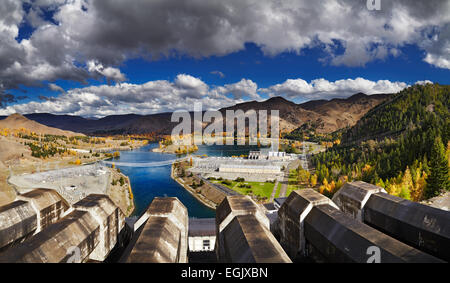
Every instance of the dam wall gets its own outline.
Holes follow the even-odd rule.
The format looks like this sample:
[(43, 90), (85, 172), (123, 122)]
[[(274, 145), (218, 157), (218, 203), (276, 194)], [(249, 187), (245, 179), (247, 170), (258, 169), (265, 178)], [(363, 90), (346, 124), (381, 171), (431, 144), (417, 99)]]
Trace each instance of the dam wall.
[(188, 261), (187, 257), (188, 245), (188, 215), (186, 207), (176, 198), (172, 197), (163, 198), (157, 197), (152, 202), (148, 209), (142, 217), (147, 219), (126, 261), (130, 263), (136, 262), (157, 263), (184, 263)]
[(100, 261), (104, 261), (112, 250), (118, 243), (118, 238), (124, 225), (124, 215), (116, 205), (105, 195), (90, 195), (76, 203), (71, 207), (54, 191), (47, 189), (36, 189), (19, 196), (19, 200), (0, 208), (0, 217), (10, 221), (1, 221), (2, 226), (1, 235), (9, 233), (10, 237), (0, 237), (15, 245), (10, 244), (0, 252), (0, 262), (19, 262), (46, 263)]
[(294, 261), (304, 258), (309, 258), (319, 262), (371, 262), (374, 249), (379, 257), (380, 262), (442, 262), (441, 260), (395, 239), (359, 221), (352, 216), (340, 210), (331, 200), (311, 189), (293, 191), (288, 198), (280, 208), (278, 215), (281, 234), (280, 241), (282, 245)]
[[(331, 200), (313, 189), (294, 190), (285, 201), (272, 208), (273, 214), (267, 214), (267, 206), (257, 204), (250, 196), (234, 195), (225, 197), (216, 209), (216, 218), (209, 220), (207, 227), (190, 228), (187, 208), (175, 197), (155, 197), (141, 218), (125, 218), (122, 212), (105, 194), (91, 194), (71, 206), (56, 192), (48, 189), (36, 189), (17, 197), (14, 202), (0, 207), (0, 262), (26, 262), (41, 263), (77, 262), (184, 263), (189, 262), (188, 243), (189, 236), (207, 237), (209, 243), (213, 239), (214, 247), (205, 245), (212, 260), (223, 263), (278, 263), (301, 262), (409, 262), (449, 262), (450, 250), (450, 212), (385, 194), (384, 189), (362, 182), (352, 182), (344, 185)], [(277, 231), (277, 239), (270, 231)], [(196, 257), (195, 262), (201, 262), (202, 258)]]
[(248, 196), (227, 196), (217, 209), (216, 214), (216, 251), (219, 262), (232, 263), (287, 263), (291, 261), (278, 242), (270, 231), (270, 222), (260, 207)]
[[(352, 182), (344, 185), (333, 198), (340, 208), (356, 219), (401, 241), (418, 249), (450, 262), (450, 212), (387, 194), (384, 190), (378, 187), (361, 182)], [(361, 195), (365, 195), (364, 201), (361, 201)]]
[(0, 251), (22, 241), (39, 232), (60, 219), (69, 208), (68, 204), (56, 191), (49, 189), (35, 189), (22, 195), (18, 195), (16, 201), (0, 207)]

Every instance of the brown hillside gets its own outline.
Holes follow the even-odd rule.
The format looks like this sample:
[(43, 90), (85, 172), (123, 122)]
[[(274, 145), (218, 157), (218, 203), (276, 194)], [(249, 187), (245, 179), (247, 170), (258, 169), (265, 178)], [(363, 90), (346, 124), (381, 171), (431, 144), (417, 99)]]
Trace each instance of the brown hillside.
[(0, 128), (19, 129), (24, 128), (33, 132), (42, 134), (57, 135), (62, 135), (71, 137), (74, 136), (85, 136), (82, 134), (69, 131), (62, 130), (55, 128), (49, 127), (28, 119), (20, 114), (15, 113), (9, 116), (5, 119), (0, 121)]
[[(368, 95), (359, 93), (344, 99), (320, 100), (311, 101), (301, 104), (297, 104), (280, 97), (274, 97), (262, 102), (253, 101), (241, 103), (230, 107), (220, 109), (224, 117), (227, 110), (236, 110), (240, 109), (246, 111), (253, 109), (256, 111), (261, 110), (267, 110), (270, 116), (270, 110), (279, 110), (280, 118), (280, 128), (282, 132), (289, 132), (305, 124), (314, 125), (315, 130), (320, 133), (330, 133), (348, 126), (352, 126), (366, 113), (372, 108), (391, 97), (389, 94), (382, 94)], [(76, 116), (64, 115), (55, 115), (43, 113), (37, 114), (28, 114), (26, 117), (39, 123), (52, 127), (89, 134), (143, 134), (152, 132), (160, 134), (170, 134), (172, 130), (178, 123), (171, 122), (171, 113), (163, 113), (147, 115), (139, 115), (135, 114), (107, 116), (96, 120), (91, 120)], [(203, 126), (207, 126), (205, 122)]]
[(327, 101), (323, 100), (318, 103), (314, 101), (298, 105), (302, 108), (309, 110), (319, 115), (314, 122), (321, 120), (322, 126), (317, 129), (318, 132), (323, 133), (329, 133), (345, 127), (355, 125), (358, 120), (371, 109), (382, 102), (389, 98), (390, 94), (384, 94), (368, 95), (361, 93), (359, 93), (345, 99), (334, 99)]
[(345, 99), (319, 100), (311, 101), (301, 104), (296, 104), (281, 97), (274, 97), (262, 102), (258, 102), (254, 101), (238, 104), (234, 106), (223, 109), (220, 111), (241, 109), (245, 111), (252, 109), (257, 110), (268, 110), (268, 115), (271, 110), (279, 110), (280, 120), (280, 128), (282, 131), (289, 132), (306, 123), (320, 125), (316, 131), (320, 133), (330, 133), (345, 127), (355, 125), (360, 118), (372, 108), (389, 98), (390, 94), (384, 94), (368, 95), (359, 93)]

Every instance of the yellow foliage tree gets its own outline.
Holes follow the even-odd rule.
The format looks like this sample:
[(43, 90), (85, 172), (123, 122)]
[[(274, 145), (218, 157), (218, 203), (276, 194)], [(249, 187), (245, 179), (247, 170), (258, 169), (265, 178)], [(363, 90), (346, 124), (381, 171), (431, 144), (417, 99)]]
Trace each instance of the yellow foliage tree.
[(314, 174), (310, 176), (310, 184), (313, 188), (314, 187), (317, 185), (318, 176), (315, 174)]

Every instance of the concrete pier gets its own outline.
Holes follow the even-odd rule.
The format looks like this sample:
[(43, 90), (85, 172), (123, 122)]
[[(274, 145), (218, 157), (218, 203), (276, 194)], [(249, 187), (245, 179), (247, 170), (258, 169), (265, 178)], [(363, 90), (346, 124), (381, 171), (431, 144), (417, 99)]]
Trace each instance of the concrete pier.
[(35, 189), (31, 191), (17, 196), (17, 200), (10, 204), (0, 207), (0, 250), (5, 249), (13, 244), (21, 241), (34, 234), (39, 232), (51, 224), (60, 219), (69, 208), (68, 204), (56, 191), (49, 189)]
[[(447, 261), (450, 261), (450, 212), (410, 201), (384, 193), (381, 188), (361, 182), (353, 182), (345, 185), (338, 191), (339, 207), (357, 219), (409, 245)], [(354, 199), (358, 198), (357, 190), (369, 196), (366, 201), (357, 206), (352, 205)], [(348, 207), (353, 207), (350, 211)]]
[(187, 262), (188, 239), (188, 215), (186, 207), (176, 198), (172, 197), (162, 198), (157, 197), (153, 200), (144, 216), (148, 218), (126, 262), (167, 263), (183, 263)]
[(365, 206), (364, 217), (364, 223), (365, 223), (383, 232), (408, 244), (444, 260), (450, 261), (450, 212), (424, 205), (386, 194), (381, 193), (372, 195)]
[(219, 262), (240, 263), (289, 263), (291, 261), (280, 245), (270, 231), (270, 222), (260, 207), (248, 196), (227, 196), (219, 206), (216, 212), (216, 251)]
[(306, 240), (304, 236), (304, 220), (314, 206), (324, 204), (329, 204), (331, 207), (336, 205), (328, 198), (311, 189), (305, 189), (303, 190), (293, 191), (280, 208), (278, 212), (278, 219), (280, 242), (283, 247), (292, 260), (298, 258), (301, 251), (305, 251)]
[(364, 207), (371, 195), (377, 193), (382, 192), (387, 193), (383, 188), (367, 183), (360, 181), (345, 183), (344, 186), (333, 195), (332, 201), (339, 207), (341, 211), (345, 212), (353, 216), (356, 220), (362, 221), (364, 211)]
[[(317, 261), (323, 260), (327, 262), (355, 262), (359, 263), (372, 262), (388, 263), (439, 262), (443, 262), (436, 258), (401, 242), (371, 227), (360, 222), (341, 211), (330, 205), (328, 204), (315, 206), (305, 219), (304, 230), (307, 241), (307, 255)], [(379, 256), (378, 258), (372, 257), (372, 255)], [(378, 250), (374, 254), (374, 249)]]
[(37, 217), (35, 211), (29, 202), (19, 200), (0, 207), (0, 251), (5, 249), (14, 244), (21, 241), (34, 234), (37, 228)]
[(83, 211), (74, 211), (37, 234), (30, 239), (11, 248), (0, 254), (0, 262), (7, 263), (17, 263), (21, 262), (36, 263), (84, 262), (87, 260), (89, 255), (99, 243), (100, 227), (96, 220), (89, 212)]
[(125, 217), (121, 210), (114, 204), (108, 196), (104, 195), (92, 194), (73, 205), (76, 210), (89, 212), (94, 218), (100, 227), (99, 243), (95, 249), (90, 253), (89, 257), (91, 260), (104, 261), (110, 252), (118, 242), (119, 233), (124, 227), (125, 221)]
[[(0, 262), (33, 262), (37, 263), (46, 262), (56, 263), (63, 262), (84, 262), (89, 260), (104, 261), (110, 252), (118, 242), (118, 238), (124, 226), (124, 216), (120, 209), (105, 195), (90, 195), (78, 202), (70, 210), (67, 203), (54, 190), (44, 189), (37, 189), (20, 196), (18, 200), (0, 209), (0, 223), (3, 227), (0, 231), (1, 239), (5, 242), (21, 242), (14, 245), (10, 245), (0, 253)], [(64, 213), (69, 213), (63, 217)]]
[[(293, 192), (279, 210), (281, 236), (280, 239), (281, 243), (293, 260), (303, 257), (309, 257), (315, 261), (336, 262), (366, 262), (372, 260), (383, 262), (441, 262), (440, 260), (401, 242), (357, 220), (351, 216), (339, 210), (331, 200), (311, 189), (305, 189)], [(370, 258), (374, 249), (379, 257), (375, 259)]]

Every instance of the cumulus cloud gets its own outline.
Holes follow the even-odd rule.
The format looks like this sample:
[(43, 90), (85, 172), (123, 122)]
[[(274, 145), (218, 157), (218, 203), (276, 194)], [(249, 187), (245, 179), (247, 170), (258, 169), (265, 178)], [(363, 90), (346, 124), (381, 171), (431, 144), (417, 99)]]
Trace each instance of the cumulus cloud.
[(271, 96), (284, 96), (288, 98), (304, 100), (319, 99), (344, 98), (356, 93), (361, 92), (366, 94), (389, 93), (395, 93), (409, 86), (403, 82), (393, 82), (386, 80), (371, 81), (363, 78), (337, 80), (332, 82), (322, 78), (313, 80), (310, 82), (300, 79), (289, 79), (282, 83), (271, 86), (267, 88), (261, 89), (261, 91)]
[[(347, 97), (356, 93), (361, 92), (368, 94), (397, 92), (408, 86), (405, 82), (391, 82), (387, 80), (372, 81), (362, 78), (338, 80), (333, 82), (323, 79), (318, 79), (308, 82), (302, 79), (289, 79), (282, 83), (273, 85), (266, 88), (258, 88), (256, 83), (248, 79), (242, 79), (235, 83), (211, 87), (200, 79), (187, 74), (178, 74), (173, 81), (163, 80), (150, 81), (142, 84), (118, 83), (111, 85), (106, 84), (73, 89), (61, 93), (56, 97), (50, 97), (40, 96), (40, 102), (34, 101), (22, 104), (8, 105), (14, 97), (6, 95), (3, 99), (5, 108), (0, 109), (0, 115), (9, 115), (16, 112), (24, 114), (49, 112), (50, 113), (78, 115), (92, 117), (99, 117), (116, 114), (136, 113), (141, 114), (151, 114), (172, 111), (181, 109), (193, 111), (194, 102), (202, 102), (204, 110), (215, 110), (253, 99), (262, 100), (260, 93), (270, 96), (284, 96), (292, 100), (299, 102), (303, 100), (318, 99), (327, 99), (339, 97)], [(418, 84), (430, 83), (425, 80), (416, 82)]]
[(63, 88), (53, 83), (49, 83), (48, 86), (50, 90), (57, 92), (65, 92)]
[(245, 97), (252, 99), (258, 100), (261, 98), (257, 92), (258, 88), (256, 83), (249, 79), (241, 79), (241, 81), (231, 84), (227, 84), (223, 86), (218, 87), (213, 91), (219, 95), (223, 95), (230, 94), (232, 95), (234, 99), (241, 99)]
[(202, 102), (204, 110), (211, 109), (216, 109), (234, 104), (236, 100), (219, 94), (200, 79), (186, 74), (179, 74), (173, 81), (163, 80), (150, 81), (142, 84), (122, 83), (118, 83), (111, 85), (106, 84), (81, 88), (72, 89), (55, 97), (50, 97), (40, 96), (41, 102), (32, 102), (7, 106), (3, 109), (0, 109), (0, 115), (9, 115), (13, 113), (41, 113), (46, 112), (60, 114), (68, 114), (86, 116), (94, 116), (99, 117), (108, 115), (133, 113), (144, 114), (149, 114), (158, 113), (180, 109), (193, 110), (193, 106), (195, 102)]
[(415, 84), (421, 85), (432, 84), (433, 84), (433, 82), (429, 80), (423, 80), (415, 82)]
[[(305, 47), (321, 47), (327, 55), (322, 59), (325, 64), (355, 66), (363, 66), (369, 62), (398, 55), (405, 44), (416, 45), (423, 50), (425, 62), (440, 68), (450, 69), (450, 1), (435, 0), (423, 1), (400, 0), (392, 1), (382, 1), (381, 11), (368, 11), (365, 0), (326, 0), (316, 1), (298, 0), (286, 1), (270, 0), (266, 1), (252, 0), (211, 0), (119, 1), (53, 0), (25, 1), (30, 7), (27, 11), (19, 0), (1, 0), (0, 5), (0, 88), (5, 89), (17, 88), (21, 85), (36, 85), (43, 81), (70, 80), (84, 82), (90, 78), (104, 77), (111, 82), (122, 82), (127, 78), (117, 67), (126, 60), (137, 57), (157, 59), (163, 56), (174, 56), (185, 55), (194, 57), (221, 56), (244, 49), (247, 42), (252, 42), (261, 48), (265, 55), (272, 56), (284, 52), (295, 52), (300, 54)], [(26, 23), (34, 28), (31, 37), (18, 41), (19, 27)]]
[(121, 82), (126, 80), (126, 79), (125, 75), (121, 73), (121, 71), (117, 68), (109, 67), (105, 67), (100, 63), (97, 62), (93, 60), (91, 60), (87, 62), (87, 68), (89, 72), (99, 74), (97, 75), (103, 76), (109, 81)]

